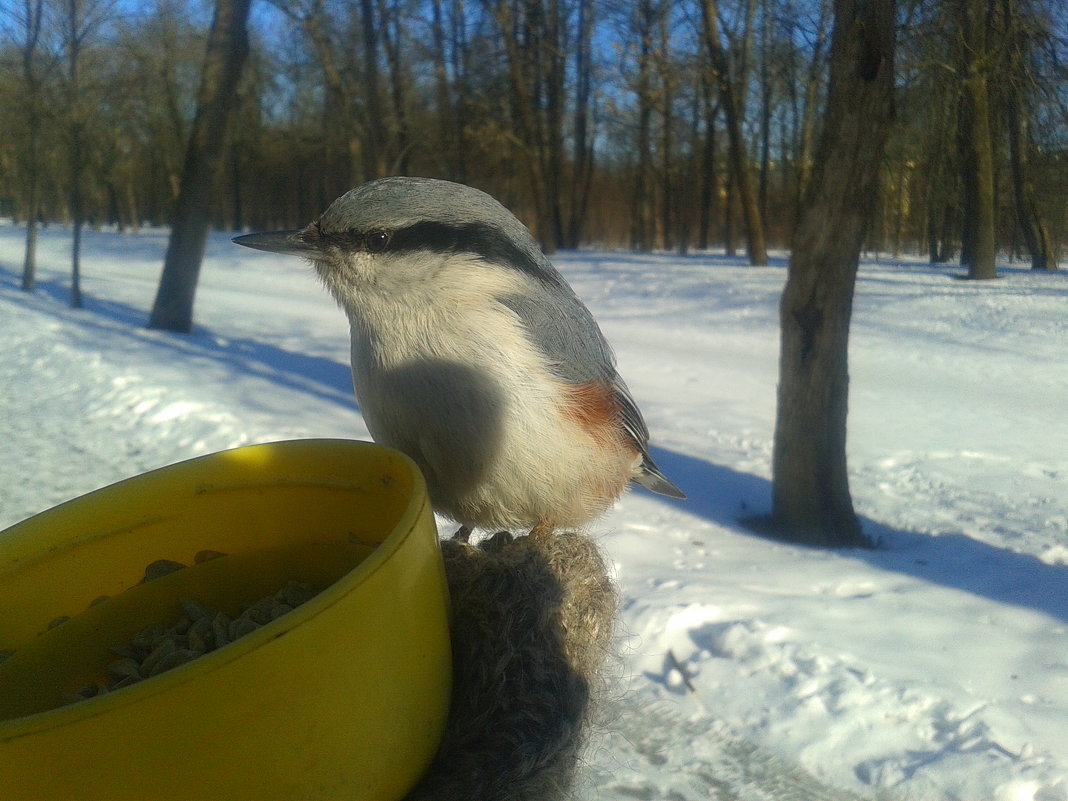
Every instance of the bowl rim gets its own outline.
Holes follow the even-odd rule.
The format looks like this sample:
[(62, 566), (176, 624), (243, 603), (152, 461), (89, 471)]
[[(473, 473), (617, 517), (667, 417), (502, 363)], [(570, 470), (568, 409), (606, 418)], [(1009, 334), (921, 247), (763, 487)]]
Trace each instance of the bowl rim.
[(406, 504), (389, 534), (355, 567), (303, 604), (276, 620), (266, 624), (222, 648), (209, 652), (189, 662), (125, 688), (60, 707), (0, 721), (0, 743), (69, 724), (143, 701), (158, 694), (169, 692), (205, 674), (217, 671), (280, 638), (299, 626), (326, 612), (372, 578), (416, 531), (418, 519), (429, 504), (424, 477), (410, 458), (396, 449), (366, 441), (335, 438), (313, 438), (275, 441), (240, 446), (190, 458), (121, 480), (62, 503), (29, 518), (25, 522), (50, 513), (61, 506), (86, 502), (90, 497), (147, 476), (155, 477), (177, 468), (191, 472), (197, 462), (206, 464), (226, 455), (258, 448), (272, 447), (295, 451), (325, 445), (361, 450), (385, 452), (397, 458), (411, 474), (413, 482)]

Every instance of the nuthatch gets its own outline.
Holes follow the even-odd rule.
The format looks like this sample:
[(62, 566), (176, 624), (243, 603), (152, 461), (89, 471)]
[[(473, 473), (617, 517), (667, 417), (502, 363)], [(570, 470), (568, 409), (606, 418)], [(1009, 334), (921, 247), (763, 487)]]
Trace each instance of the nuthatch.
[(373, 439), (408, 454), (424, 472), (434, 509), (460, 522), (463, 535), (474, 527), (491, 530), (528, 528), (541, 535), (558, 528), (580, 527), (604, 512), (632, 481), (670, 497), (686, 496), (657, 469), (648, 452), (648, 429), (637, 406), (615, 368), (612, 352), (588, 309), (544, 255), (525, 226), (491, 196), (462, 184), (430, 179), (395, 177), (373, 181), (347, 192), (305, 229), (240, 236), (233, 241), (247, 247), (308, 258), (348, 317), (351, 331), (351, 363), (357, 402)]

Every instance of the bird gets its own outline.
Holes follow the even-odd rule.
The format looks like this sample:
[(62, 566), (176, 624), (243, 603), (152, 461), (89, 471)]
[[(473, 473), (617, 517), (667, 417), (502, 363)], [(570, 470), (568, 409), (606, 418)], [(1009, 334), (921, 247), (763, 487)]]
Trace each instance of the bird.
[(455, 536), (465, 540), (473, 530), (520, 531), (543, 537), (561, 529), (581, 529), (607, 511), (632, 482), (674, 499), (686, 495), (660, 471), (649, 454), (649, 431), (634, 398), (617, 371), (614, 354), (590, 311), (546, 256), (527, 227), (491, 195), (468, 185), (438, 179), (395, 176), (368, 181), (341, 196), (304, 229), (240, 235), (232, 240), (245, 247), (307, 259), (349, 320), (352, 376), (357, 403), (373, 441), (406, 453), (423, 472), (433, 510), (461, 525)]

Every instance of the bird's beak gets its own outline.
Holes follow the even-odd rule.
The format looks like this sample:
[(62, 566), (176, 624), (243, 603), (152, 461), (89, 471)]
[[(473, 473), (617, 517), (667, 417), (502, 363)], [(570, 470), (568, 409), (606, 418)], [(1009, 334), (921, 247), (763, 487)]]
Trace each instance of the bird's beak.
[(303, 239), (304, 229), (249, 234), (232, 238), (234, 243), (251, 248), (273, 253), (296, 256), (306, 258), (313, 258), (320, 251), (314, 245), (310, 244)]

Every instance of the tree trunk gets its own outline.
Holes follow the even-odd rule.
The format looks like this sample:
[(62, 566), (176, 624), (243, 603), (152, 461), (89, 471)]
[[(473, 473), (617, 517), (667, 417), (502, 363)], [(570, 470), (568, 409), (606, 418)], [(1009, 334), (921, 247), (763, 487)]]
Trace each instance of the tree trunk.
[(583, 227), (586, 216), (594, 163), (590, 126), (590, 104), (593, 82), (592, 48), (593, 16), (592, 0), (579, 0), (575, 60), (575, 101), (573, 119), (573, 173), (571, 185), (571, 202), (568, 215), (566, 247), (574, 249), (581, 244)]
[(700, 92), (694, 92), (690, 98), (688, 142), (688, 154), (684, 156), (678, 180), (679, 192), (677, 234), (675, 242), (676, 252), (680, 255), (688, 254), (692, 242), (695, 217), (700, 203), (698, 186), (701, 146), (701, 122), (702, 114)]
[(735, 175), (732, 169), (727, 168), (725, 192), (722, 221), (725, 255), (732, 257), (736, 255), (737, 246), (735, 228), (736, 186)]
[(726, 118), (729, 143), (729, 158), (733, 179), (733, 183), (738, 195), (746, 230), (747, 248), (750, 264), (754, 266), (763, 266), (768, 263), (763, 226), (756, 195), (753, 190), (748, 168), (747, 152), (742, 133), (742, 121), (743, 107), (731, 79), (728, 57), (721, 43), (718, 27), (718, 11), (716, 0), (702, 0), (702, 6), (705, 40), (708, 47)]
[(80, 256), (82, 233), (85, 218), (83, 181), (86, 161), (84, 129), (86, 125), (84, 103), (80, 78), (80, 58), (82, 45), (89, 30), (83, 17), (84, 8), (78, 0), (67, 0), (65, 7), (65, 47), (67, 59), (66, 114), (69, 178), (69, 191), (68, 200), (72, 224), (71, 283), (70, 306), (74, 308), (82, 308)]
[(820, 86), (821, 66), (826, 38), (827, 6), (830, 0), (820, 0), (817, 34), (805, 82), (799, 153), (797, 200), (798, 214), (800, 214), (801, 202), (808, 185), (811, 174), (813, 153), (816, 130), (816, 116)]
[[(37, 211), (33, 207), (31, 217), (27, 221), (21, 289), (28, 292), (34, 291), (36, 287), (36, 255), (37, 233)], [(33, 203), (31, 208), (37, 204)]]
[(676, 206), (684, 202), (679, 196), (680, 188), (675, 180), (673, 166), (675, 154), (674, 134), (675, 125), (674, 114), (676, 78), (671, 71), (669, 24), (669, 14), (661, 13), (658, 20), (659, 44), (657, 55), (658, 72), (660, 77), (659, 88), (660, 143), (659, 147), (660, 165), (659, 170), (660, 200), (659, 228), (660, 246), (665, 249), (671, 248), (676, 235), (674, 228)]
[[(69, 199), (72, 227), (70, 307), (78, 309), (83, 307), (80, 258), (82, 235), (85, 218), (84, 198), (85, 146), (83, 124), (81, 117), (81, 104), (79, 96), (78, 63), (79, 48), (73, 47), (70, 54), (69, 71), (69, 81), (70, 95), (67, 112), (72, 115), (68, 131), (69, 160), (70, 174)], [(70, 6), (73, 21), (76, 3), (72, 2)]]
[(182, 181), (161, 279), (148, 327), (186, 333), (191, 330), (194, 298), (209, 225), (213, 183), (222, 156), (225, 130), (242, 67), (248, 54), (247, 21), (252, 0), (217, 0), (198, 96), (197, 112), (187, 148)]
[[(401, 54), (400, 29), (397, 9), (388, 9), (384, 0), (380, 0), (378, 4), (383, 44), (389, 66), (390, 88), (396, 152), (390, 173), (398, 175), (408, 175), (410, 171), (409, 165), (411, 146), (411, 140), (407, 115), (405, 84)], [(395, 27), (391, 28), (391, 20)]]
[(439, 158), (448, 177), (455, 177), (459, 171), (454, 165), (458, 147), (453, 144), (455, 125), (451, 91), (449, 85), (442, 8), (442, 0), (433, 0), (431, 7), (432, 15), (431, 25), (434, 57), (434, 70), (436, 94)]
[(760, 68), (760, 148), (758, 190), (758, 208), (762, 220), (766, 220), (768, 213), (768, 189), (770, 165), (770, 155), (772, 92), (769, 63), (770, 33), (770, 12), (768, 0), (761, 0), (761, 45)]
[(718, 199), (719, 186), (717, 172), (715, 120), (718, 115), (719, 106), (711, 101), (711, 83), (706, 80), (701, 80), (701, 95), (704, 118), (704, 139), (701, 151), (700, 173), (701, 183), (699, 207), (698, 249), (707, 250), (710, 243), (710, 231), (712, 214)]
[(365, 145), (353, 130), (357, 125), (354, 107), (359, 91), (351, 72), (342, 68), (334, 51), (334, 47), (325, 28), (331, 23), (326, 19), (321, 0), (311, 7), (306, 14), (299, 16), (289, 3), (276, 3), (278, 8), (300, 23), (302, 29), (312, 45), (322, 73), (324, 98), (322, 106), (320, 147), (322, 152), (323, 169), (318, 170), (318, 189), (321, 196), (315, 202), (315, 207), (320, 210), (338, 194), (338, 190), (351, 188), (355, 177), (363, 168), (356, 170), (357, 160), (365, 156), (365, 149), (374, 145)]
[(27, 184), (26, 235), (21, 286), (22, 290), (32, 292), (36, 287), (36, 247), (40, 197), (40, 143), (42, 122), (40, 82), (37, 71), (36, 55), (43, 19), (43, 0), (25, 0), (23, 23), (25, 38), (20, 48), (26, 92), (27, 136)]
[(996, 279), (996, 228), (993, 142), (991, 128), (989, 88), (988, 82), (989, 56), (987, 45), (986, 3), (979, 0), (956, 0), (962, 37), (962, 103), (960, 119), (965, 215), (965, 233), (962, 246), (962, 263), (968, 267), (968, 279)]
[(365, 141), (361, 150), (365, 180), (382, 177), (386, 174), (385, 157), (385, 128), (379, 93), (378, 52), (378, 34), (371, 0), (361, 0), (360, 4), (363, 35), (363, 65), (362, 86), (364, 98), (364, 119)]
[[(510, 102), (515, 138), (521, 145), (523, 159), (536, 216), (535, 234), (544, 250), (551, 253), (557, 245), (557, 216), (554, 210), (554, 201), (549, 198), (549, 187), (558, 177), (551, 174), (547, 143), (548, 127), (544, 105), (553, 102), (545, 82), (546, 68), (543, 64), (548, 55), (544, 42), (548, 28), (537, 12), (532, 19), (515, 0), (511, 0), (512, 4), (500, 1), (495, 8), (495, 17), (504, 40), (508, 64)], [(540, 3), (536, 9), (528, 7), (527, 11), (541, 11)]]
[(464, 20), (465, 8), (463, 0), (453, 0), (452, 8), (453, 75), (456, 93), (455, 140), (457, 145), (456, 164), (457, 172), (456, 181), (467, 182), (469, 169), (467, 125), (466, 121), (470, 113), (468, 68), (471, 56), (467, 30)]
[(924, 144), (919, 175), (925, 183), (924, 194), (925, 228), (929, 261), (933, 265), (946, 263), (952, 256), (953, 245), (956, 240), (953, 234), (955, 215), (954, 200), (959, 197), (956, 178), (961, 172), (953, 161), (952, 132), (955, 128), (954, 105), (941, 91), (932, 101), (929, 121), (924, 127)]
[(565, 88), (564, 27), (559, 0), (551, 0), (543, 13), (545, 29), (542, 35), (544, 53), (542, 78), (545, 98), (543, 170), (546, 174), (546, 190), (545, 203), (552, 234), (552, 252), (565, 244), (565, 228), (562, 197), (564, 186), (564, 144), (563, 123), (566, 99)]
[(778, 405), (773, 458), (773, 507), (771, 524), (776, 534), (806, 544), (829, 546), (869, 546), (851, 502), (846, 463), (846, 423), (848, 403), (848, 335), (856, 272), (866, 227), (870, 224), (878, 183), (878, 174), (893, 113), (894, 0), (835, 0), (835, 27), (832, 35), (830, 90), (810, 185), (805, 195), (780, 308), (781, 343)]
[(1032, 147), (1030, 128), (1031, 114), (1024, 89), (1034, 81), (1029, 72), (1027, 58), (1031, 46), (1020, 17), (1020, 11), (1016, 0), (1002, 0), (1002, 9), (1008, 31), (1007, 64), (1009, 74), (1006, 115), (1010, 152), (1010, 166), (1016, 219), (1031, 257), (1032, 270), (1056, 270), (1058, 265), (1053, 241), (1036, 203), (1030, 158)]
[(1021, 109), (1019, 99), (1013, 97), (1008, 112), (1009, 118), (1007, 122), (1009, 130), (1010, 159), (1016, 217), (1031, 258), (1032, 270), (1057, 270), (1057, 262), (1055, 250), (1049, 230), (1039, 212), (1035, 197), (1034, 185), (1031, 178), (1029, 126), (1025, 114)]
[(638, 76), (636, 89), (638, 105), (638, 118), (636, 136), (636, 163), (632, 196), (630, 243), (633, 251), (646, 252), (652, 249), (650, 201), (650, 162), (652, 109), (651, 74), (652, 30), (654, 19), (654, 10), (651, 0), (640, 0), (638, 14)]
[(231, 229), (235, 231), (242, 231), (244, 226), (243, 179), (240, 160), (242, 146), (237, 139), (233, 138), (230, 145), (230, 173), (232, 198), (231, 211)]

